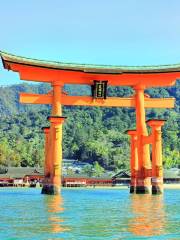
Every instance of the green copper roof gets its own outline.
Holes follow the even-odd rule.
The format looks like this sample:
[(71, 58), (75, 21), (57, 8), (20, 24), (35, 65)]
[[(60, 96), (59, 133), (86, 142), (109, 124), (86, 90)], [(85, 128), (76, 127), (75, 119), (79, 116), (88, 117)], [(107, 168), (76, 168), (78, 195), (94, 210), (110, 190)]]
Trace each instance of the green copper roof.
[(75, 71), (79, 71), (93, 73), (103, 73), (115, 74), (126, 73), (148, 73), (169, 72), (180, 72), (180, 64), (162, 65), (139, 66), (128, 66), (106, 65), (84, 64), (69, 63), (53, 61), (49, 61), (34, 59), (18, 56), (4, 52), (0, 51), (0, 55), (2, 59), (5, 68), (6, 68), (5, 63), (15, 63), (34, 66), (44, 67), (53, 69), (70, 70)]

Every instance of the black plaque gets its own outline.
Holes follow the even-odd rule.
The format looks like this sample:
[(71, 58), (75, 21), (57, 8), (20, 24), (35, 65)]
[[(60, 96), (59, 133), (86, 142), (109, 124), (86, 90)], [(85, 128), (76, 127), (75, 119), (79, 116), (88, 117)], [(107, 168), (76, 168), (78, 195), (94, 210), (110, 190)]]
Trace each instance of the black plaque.
[(106, 99), (107, 93), (107, 82), (109, 81), (100, 81), (94, 80), (94, 85), (92, 85), (92, 97), (98, 99)]

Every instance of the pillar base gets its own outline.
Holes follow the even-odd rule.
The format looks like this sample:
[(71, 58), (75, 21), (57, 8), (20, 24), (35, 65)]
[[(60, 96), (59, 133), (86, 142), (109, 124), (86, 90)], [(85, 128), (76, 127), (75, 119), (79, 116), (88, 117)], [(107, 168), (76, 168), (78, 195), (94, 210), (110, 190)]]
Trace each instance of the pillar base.
[(130, 186), (130, 193), (135, 193), (136, 191), (136, 187), (134, 186)]
[(150, 194), (151, 192), (151, 191), (150, 187), (146, 186), (136, 186), (136, 194)]
[(44, 184), (46, 185), (43, 185), (42, 189), (41, 194), (54, 195), (59, 195), (60, 193), (60, 187), (56, 185), (48, 184)]
[(163, 193), (163, 189), (162, 186), (152, 186), (152, 194), (154, 195), (158, 195)]

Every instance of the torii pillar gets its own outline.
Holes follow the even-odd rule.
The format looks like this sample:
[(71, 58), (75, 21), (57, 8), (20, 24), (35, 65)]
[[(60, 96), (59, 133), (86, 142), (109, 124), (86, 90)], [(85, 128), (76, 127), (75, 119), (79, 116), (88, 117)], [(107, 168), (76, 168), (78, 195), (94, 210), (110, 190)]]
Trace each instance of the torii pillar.
[(47, 158), (50, 163), (50, 174), (48, 179), (43, 186), (42, 190), (42, 194), (45, 194), (56, 195), (60, 193), (61, 185), (61, 176), (62, 168), (61, 170), (62, 162), (62, 125), (64, 121), (65, 117), (62, 117), (62, 108), (61, 104), (62, 92), (62, 87), (61, 83), (57, 82), (53, 82), (52, 85), (53, 89), (52, 108), (52, 114), (48, 119), (50, 122), (50, 130), (48, 148), (48, 154)]
[(159, 194), (163, 193), (163, 174), (162, 155), (162, 139), (161, 134), (162, 136), (161, 130), (162, 126), (163, 126), (165, 121), (163, 120), (151, 119), (153, 120), (148, 120), (147, 123), (152, 129), (151, 137), (152, 149), (152, 194)]
[(135, 93), (135, 98), (136, 118), (136, 122), (137, 138), (138, 158), (138, 169), (137, 178), (136, 193), (142, 194), (145, 193), (150, 193), (151, 191), (151, 164), (150, 159), (149, 144), (144, 143), (143, 141), (144, 137), (148, 136), (147, 127), (146, 128), (145, 109), (145, 101), (144, 92), (145, 86), (141, 85), (138, 85), (134, 87)]
[(48, 178), (49, 178), (50, 174), (50, 162), (48, 156), (49, 144), (50, 140), (49, 142), (50, 138), (49, 140), (50, 136), (49, 138), (50, 131), (50, 127), (43, 127), (42, 129), (44, 132), (45, 142), (44, 147), (45, 151), (44, 153), (45, 157), (44, 166), (44, 183), (46, 183)]
[(137, 142), (137, 134), (136, 130), (129, 130), (128, 129), (127, 134), (130, 135), (131, 139), (131, 155), (130, 160), (131, 158), (130, 162), (131, 170), (131, 178), (130, 189), (130, 193), (135, 193), (136, 191), (137, 180), (138, 166), (138, 159)]

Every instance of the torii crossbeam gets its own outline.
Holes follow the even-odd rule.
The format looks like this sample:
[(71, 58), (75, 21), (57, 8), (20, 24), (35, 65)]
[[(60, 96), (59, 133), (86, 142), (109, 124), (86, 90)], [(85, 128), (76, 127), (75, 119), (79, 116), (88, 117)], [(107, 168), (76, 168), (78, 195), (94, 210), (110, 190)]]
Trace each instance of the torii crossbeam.
[[(109, 97), (106, 99), (93, 99), (92, 97), (88, 96), (67, 96), (66, 94), (62, 94), (62, 98), (61, 101), (62, 105), (67, 106), (89, 106), (94, 107), (98, 106), (103, 107), (135, 107), (135, 97), (124, 98), (116, 97)], [(29, 104), (48, 104), (52, 105), (53, 99), (53, 95), (51, 94), (38, 94), (24, 93), (20, 93), (20, 103)], [(145, 97), (145, 108), (173, 108), (174, 106), (175, 99), (173, 98), (151, 98)]]

